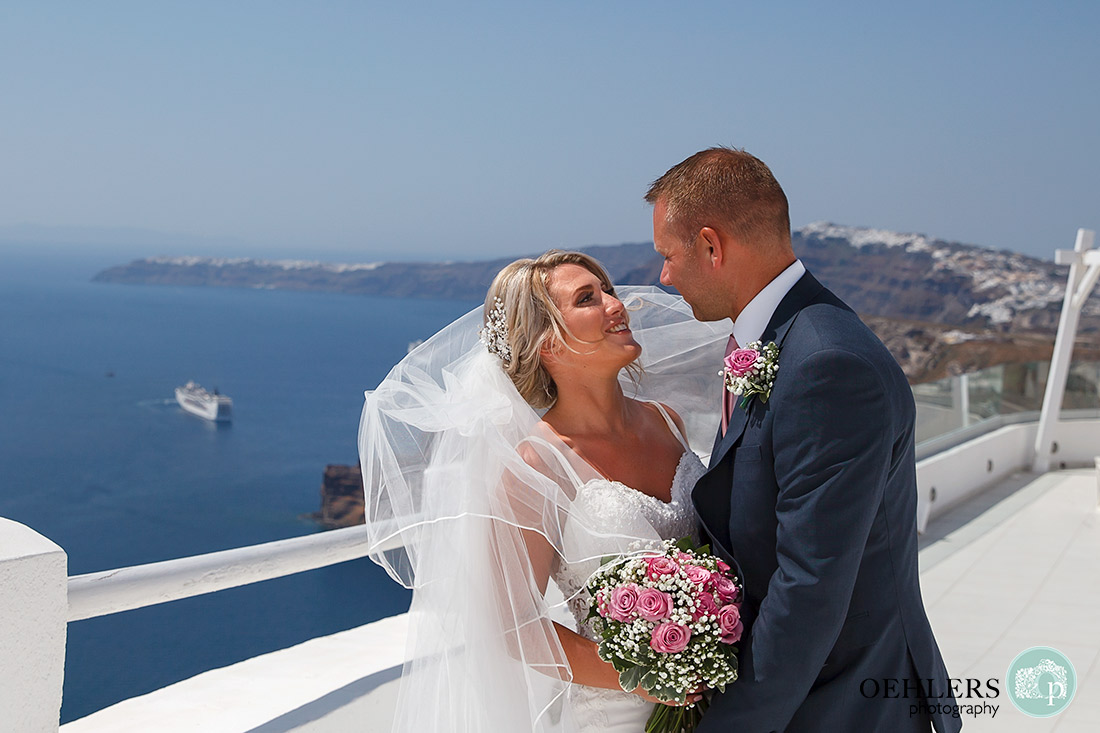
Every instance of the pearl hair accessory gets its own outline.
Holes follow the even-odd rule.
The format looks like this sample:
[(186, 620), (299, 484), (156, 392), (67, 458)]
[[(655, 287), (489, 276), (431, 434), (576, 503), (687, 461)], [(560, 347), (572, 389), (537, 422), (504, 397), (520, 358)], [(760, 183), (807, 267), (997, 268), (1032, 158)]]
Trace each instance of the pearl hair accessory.
[(511, 361), (512, 355), (508, 339), (507, 317), (503, 301), (498, 295), (494, 300), (494, 305), (487, 315), (485, 327), (478, 330), (479, 339), (487, 348), (489, 352), (501, 358), (503, 362), (507, 363)]

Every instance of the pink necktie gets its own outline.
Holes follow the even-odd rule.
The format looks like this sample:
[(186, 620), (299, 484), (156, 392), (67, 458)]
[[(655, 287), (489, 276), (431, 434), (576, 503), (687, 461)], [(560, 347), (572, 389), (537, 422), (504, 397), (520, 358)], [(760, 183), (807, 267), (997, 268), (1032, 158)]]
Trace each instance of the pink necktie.
[[(722, 435), (725, 435), (735, 404), (736, 396), (726, 388), (723, 379), (723, 397), (722, 408), (721, 429)], [(725, 354), (727, 358), (740, 347), (732, 333), (729, 338)]]

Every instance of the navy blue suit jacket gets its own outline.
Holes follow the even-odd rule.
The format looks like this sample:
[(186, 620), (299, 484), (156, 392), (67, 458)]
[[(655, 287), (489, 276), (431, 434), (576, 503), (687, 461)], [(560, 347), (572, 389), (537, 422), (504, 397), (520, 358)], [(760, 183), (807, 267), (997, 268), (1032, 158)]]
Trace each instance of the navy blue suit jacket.
[(694, 487), (693, 500), (716, 552), (733, 559), (745, 586), (739, 679), (713, 698), (698, 733), (793, 731), (891, 731), (929, 730), (929, 716), (939, 732), (959, 730), (960, 719), (910, 707), (953, 705), (947, 673), (924, 610), (918, 583), (913, 395), (902, 370), (884, 346), (845, 304), (807, 272), (781, 302), (761, 339), (779, 345), (779, 368), (769, 401), (754, 399), (746, 409), (735, 408), (727, 433), (718, 435), (707, 472)]

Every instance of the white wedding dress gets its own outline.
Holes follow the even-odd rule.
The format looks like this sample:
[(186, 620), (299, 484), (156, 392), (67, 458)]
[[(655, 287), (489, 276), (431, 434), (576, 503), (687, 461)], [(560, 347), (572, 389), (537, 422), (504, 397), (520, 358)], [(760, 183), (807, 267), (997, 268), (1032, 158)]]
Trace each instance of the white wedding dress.
[[(618, 482), (606, 479), (593, 479), (582, 485), (576, 500), (586, 515), (595, 520), (596, 527), (612, 534), (634, 525), (639, 515), (653, 526), (663, 539), (698, 538), (698, 524), (690, 496), (692, 488), (706, 470), (697, 455), (687, 445), (666, 411), (657, 403), (651, 403), (656, 405), (674, 434), (685, 447), (675, 472), (670, 494), (672, 501), (666, 502)], [(569, 687), (569, 703), (581, 733), (641, 733), (655, 705), (627, 692), (574, 684)], [(597, 643), (600, 639), (588, 618), (590, 597), (585, 588), (588, 579), (599, 567), (598, 559), (584, 562), (557, 565), (552, 577), (568, 601), (568, 606), (576, 622), (576, 632)]]

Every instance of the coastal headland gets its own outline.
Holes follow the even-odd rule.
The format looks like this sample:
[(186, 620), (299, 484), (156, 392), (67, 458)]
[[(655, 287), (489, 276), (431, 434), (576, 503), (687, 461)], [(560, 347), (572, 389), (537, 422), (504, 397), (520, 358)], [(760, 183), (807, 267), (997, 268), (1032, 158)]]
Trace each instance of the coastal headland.
[[(890, 349), (913, 385), (998, 364), (1049, 359), (1064, 293), (1067, 268), (1053, 262), (1003, 250), (936, 239), (925, 235), (818, 223), (792, 232), (795, 251), (810, 271), (855, 309)], [(95, 276), (97, 282), (314, 291), (396, 297), (481, 301), (495, 273), (514, 258), (455, 262), (384, 262), (341, 264), (289, 260), (227, 259), (189, 257), (153, 257), (106, 269)], [(657, 284), (662, 263), (649, 242), (581, 248), (604, 263), (616, 284)], [(1078, 358), (1100, 353), (1100, 298), (1094, 297), (1084, 306), (1079, 331)]]

